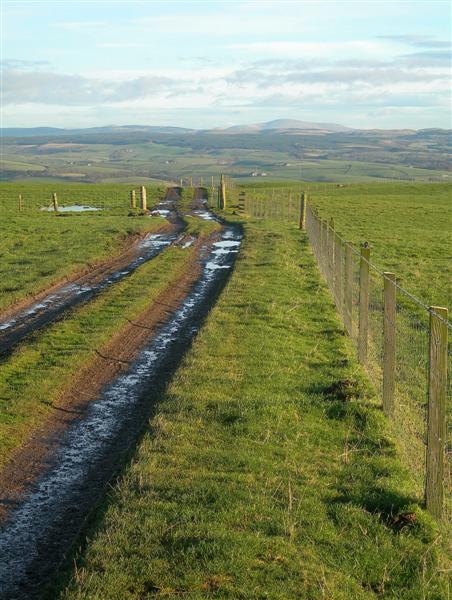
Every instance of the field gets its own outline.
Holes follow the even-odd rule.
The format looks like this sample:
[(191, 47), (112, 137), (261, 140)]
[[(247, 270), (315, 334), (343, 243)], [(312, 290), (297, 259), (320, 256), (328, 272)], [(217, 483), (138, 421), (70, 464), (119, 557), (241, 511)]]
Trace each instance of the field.
[(447, 130), (403, 131), (374, 131), (324, 132), (271, 130), (258, 133), (234, 133), (218, 131), (162, 131), (158, 128), (123, 128), (114, 129), (67, 131), (21, 137), (19, 132), (14, 136), (3, 138), (3, 179), (29, 181), (43, 180), (111, 183), (125, 181), (157, 183), (161, 180), (179, 182), (182, 177), (187, 185), (191, 177), (198, 183), (201, 178), (210, 182), (211, 176), (218, 182), (218, 173), (225, 172), (244, 183), (274, 179), (281, 181), (379, 182), (383, 180), (426, 181), (449, 181), (450, 175), (446, 156), (451, 148)]
[[(358, 246), (367, 241), (371, 248), (371, 260), (382, 270), (396, 272), (398, 283), (427, 304), (450, 306), (451, 288), (452, 213), (450, 209), (452, 186), (448, 184), (354, 184), (336, 185), (305, 182), (294, 186), (287, 183), (287, 189), (292, 189), (292, 215), (295, 220), (300, 192), (307, 191), (309, 203), (318, 210), (321, 218), (329, 220), (334, 219), (336, 229), (342, 237)], [(276, 199), (283, 205), (287, 205), (288, 192), (275, 181), (269, 184), (256, 186), (248, 185), (243, 188), (250, 198), (266, 198), (265, 202), (270, 202), (273, 188)]]
[[(85, 303), (67, 310), (62, 317), (29, 335), (0, 360), (0, 464), (10, 475), (12, 457), (22, 469), (28, 448), (51, 432), (46, 453), (58, 437), (89, 420), (98, 405), (109, 407), (108, 388), (122, 374), (132, 382), (136, 358), (156, 351), (152, 343), (188, 297), (195, 304), (197, 281), (213, 267), (224, 279), (203, 301), (202, 316), (190, 324), (188, 341), (168, 347), (169, 361), (156, 371), (156, 379), (143, 379), (137, 405), (132, 395), (117, 399), (137, 421), (122, 444), (102, 430), (102, 461), (88, 466), (80, 488), (90, 498), (79, 514), (69, 506), (69, 525), (56, 516), (55, 533), (37, 529), (42, 540), (28, 551), (38, 553), (31, 571), (48, 598), (265, 598), (441, 600), (450, 593), (447, 525), (435, 520), (426, 510), (393, 425), (382, 413), (379, 391), (357, 359), (326, 286), (322, 280), (306, 234), (298, 229), (298, 200), (302, 188), (322, 218), (334, 217), (336, 229), (355, 245), (368, 241), (376, 265), (396, 271), (400, 284), (426, 303), (449, 305), (450, 187), (443, 184), (300, 184), (296, 182), (238, 185), (228, 188), (227, 226), (210, 219), (198, 190), (184, 189), (176, 201), (180, 240)], [(2, 266), (3, 308), (17, 302), (123, 249), (126, 238), (170, 226), (166, 220), (129, 210), (129, 185), (6, 183), (0, 186), (2, 249), (7, 259)], [(103, 208), (97, 212), (57, 214), (39, 209), (50, 204), (51, 193), (57, 191), (60, 205), (78, 203)], [(244, 234), (234, 267), (208, 265), (239, 243), (238, 231)], [(47, 535), (57, 535), (65, 544), (51, 570), (45, 559), (53, 547)], [(41, 450), (30, 469), (30, 478), (49, 469), (50, 456)], [(148, 189), (149, 204), (158, 204), (164, 193), (162, 186)], [(18, 492), (1, 490), (19, 504), (30, 481)], [(246, 212), (239, 210), (239, 192), (245, 192)], [(22, 192), (25, 210), (18, 212), (17, 196)]]
[[(379, 410), (372, 405), (372, 394), (359, 371), (323, 285), (319, 282), (309, 251), (294, 227), (249, 222), (246, 226), (244, 247), (232, 279), (187, 358), (166, 392), (136, 454), (100, 512), (86, 549), (80, 556), (63, 598), (171, 596), (234, 598), (441, 598), (448, 585), (439, 571), (432, 524), (415, 503)], [(418, 516), (415, 527), (398, 526), (400, 515), (413, 512)]]
[[(0, 310), (30, 294), (37, 294), (57, 281), (70, 276), (86, 268), (87, 264), (96, 264), (123, 248), (128, 239), (133, 239), (134, 235), (162, 227), (164, 221), (158, 218), (151, 219), (141, 216), (125, 217), (129, 203), (129, 192), (131, 187), (124, 185), (105, 185), (90, 187), (78, 184), (53, 185), (41, 183), (37, 184), (2, 183), (0, 187), (0, 251), (2, 258), (0, 269)], [(92, 213), (63, 213), (59, 214), (39, 210), (52, 204), (52, 193), (57, 190), (60, 205), (83, 204), (103, 209)], [(164, 187), (148, 188), (148, 198), (151, 204), (163, 193)], [(19, 193), (23, 196), (23, 212), (18, 209)]]

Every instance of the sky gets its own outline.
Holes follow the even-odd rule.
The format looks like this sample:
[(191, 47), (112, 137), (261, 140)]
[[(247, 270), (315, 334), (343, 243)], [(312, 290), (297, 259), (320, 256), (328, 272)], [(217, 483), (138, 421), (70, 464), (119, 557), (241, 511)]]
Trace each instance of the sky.
[(1, 127), (87, 127), (117, 124), (168, 125), (196, 128), (209, 128), (268, 121), (279, 118), (338, 123), (355, 128), (408, 128), (451, 127), (450, 96), (450, 68), (451, 10), (449, 1), (255, 1), (110, 1), (83, 1), (1, 0)]

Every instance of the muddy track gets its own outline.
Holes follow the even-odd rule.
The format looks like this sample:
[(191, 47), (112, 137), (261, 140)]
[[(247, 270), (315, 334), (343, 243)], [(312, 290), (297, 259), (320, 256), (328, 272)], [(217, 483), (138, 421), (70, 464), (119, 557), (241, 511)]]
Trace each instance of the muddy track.
[[(0, 539), (0, 598), (41, 598), (45, 584), (70, 550), (72, 544), (85, 525), (87, 516), (102, 496), (106, 486), (136, 442), (164, 389), (228, 278), (240, 244), (241, 234), (237, 228), (224, 227), (222, 232), (196, 242), (195, 257), (183, 275), (163, 292), (156, 302), (147, 308), (137, 320), (124, 326), (64, 394), (52, 419), (33, 439), (10, 471), (9, 490), (3, 489), (10, 511)], [(19, 481), (18, 472), (34, 468), (34, 483)]]
[(53, 286), (31, 301), (24, 301), (0, 315), (0, 355), (9, 353), (23, 339), (31, 333), (61, 318), (71, 308), (92, 299), (104, 289), (123, 279), (144, 263), (155, 257), (176, 240), (185, 227), (185, 222), (177, 210), (176, 204), (180, 197), (180, 188), (169, 188), (164, 198), (151, 212), (165, 217), (170, 222), (159, 231), (142, 236), (123, 252), (97, 267), (78, 277)]

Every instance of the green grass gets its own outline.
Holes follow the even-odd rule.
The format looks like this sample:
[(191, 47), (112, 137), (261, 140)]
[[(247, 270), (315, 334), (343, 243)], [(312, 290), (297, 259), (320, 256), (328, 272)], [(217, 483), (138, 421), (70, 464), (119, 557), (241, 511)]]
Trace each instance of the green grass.
[[(423, 305), (451, 306), (450, 268), (451, 230), (450, 195), (452, 187), (446, 184), (365, 184), (343, 186), (317, 183), (303, 185), (308, 195), (308, 204), (318, 210), (320, 217), (329, 222), (333, 216), (336, 231), (345, 239), (351, 241), (357, 250), (362, 242), (367, 241), (371, 247), (371, 261), (382, 271), (393, 271), (399, 284), (420, 300), (416, 301), (409, 295), (397, 290), (395, 390), (395, 410), (391, 424), (403, 464), (407, 466), (419, 499), (423, 496), (425, 473), (425, 451), (429, 350), (429, 313)], [(376, 269), (370, 269), (370, 299), (367, 370), (377, 393), (382, 397), (383, 377), (382, 363), (383, 351), (383, 277)], [(248, 213), (282, 221), (288, 221), (288, 189), (262, 185), (257, 187), (245, 187)], [(358, 344), (359, 266), (359, 254), (352, 254), (353, 341)], [(450, 452), (446, 455), (445, 478), (445, 513), (452, 518), (450, 460)], [(449, 386), (446, 408), (447, 432), (446, 447), (450, 448), (452, 443), (452, 399)], [(298, 198), (295, 207), (293, 190), (291, 219), (296, 223), (299, 217)], [(452, 370), (452, 353), (448, 353), (448, 370)]]
[[(330, 184), (306, 184), (301, 187), (307, 191), (310, 204), (319, 209), (320, 216), (325, 219), (334, 218), (335, 227), (341, 236), (359, 246), (365, 240), (371, 245), (371, 259), (380, 269), (395, 272), (399, 284), (427, 304), (451, 306), (451, 273), (450, 268), (452, 241), (452, 214), (450, 207), (452, 188), (451, 184), (355, 184), (342, 187)], [(250, 197), (271, 198), (271, 183), (270, 186), (244, 186)], [(286, 192), (280, 191), (275, 196), (283, 203), (287, 203)], [(294, 183), (294, 189), (300, 189), (300, 184)]]
[[(90, 302), (67, 313), (64, 319), (30, 336), (21, 343), (10, 356), (0, 359), (0, 469), (10, 458), (12, 453), (21, 446), (54, 409), (54, 404), (82, 367), (96, 357), (95, 353), (122, 327), (127, 324), (126, 319), (135, 319), (169, 285), (178, 279), (185, 269), (195, 250), (170, 247), (166, 251), (140, 267), (130, 275), (106, 290)], [(219, 226), (214, 223), (208, 223), (190, 218), (187, 231), (195, 235), (205, 235)]]
[[(94, 264), (119, 252), (127, 236), (135, 233), (154, 230), (165, 223), (164, 219), (141, 216), (129, 216), (129, 186), (115, 185), (10, 184), (4, 182), (0, 187), (0, 252), (2, 259), (0, 266), (0, 311), (29, 294), (42, 291), (56, 281), (84, 269), (89, 264)], [(49, 205), (53, 191), (57, 192), (60, 205), (84, 204), (104, 208), (100, 211), (91, 213), (50, 213), (41, 211), (40, 207)], [(148, 188), (149, 205), (163, 194), (163, 187)], [(24, 212), (18, 212), (18, 193), (24, 196)]]
[[(108, 497), (61, 598), (68, 600), (83, 599), (194, 598), (342, 600), (374, 599), (439, 600), (447, 597), (448, 589), (444, 574), (439, 571), (441, 557), (439, 531), (415, 502), (407, 475), (401, 468), (377, 403), (356, 361), (325, 288), (320, 280), (305, 238), (291, 225), (249, 221), (245, 224), (245, 239), (232, 277), (167, 390), (133, 459)], [(415, 524), (405, 526), (401, 514), (414, 513)]]

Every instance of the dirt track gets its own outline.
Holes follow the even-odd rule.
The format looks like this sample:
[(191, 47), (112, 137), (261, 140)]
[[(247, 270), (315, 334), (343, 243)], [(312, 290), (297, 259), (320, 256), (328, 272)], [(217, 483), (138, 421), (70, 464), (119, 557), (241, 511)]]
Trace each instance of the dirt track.
[(184, 228), (184, 221), (177, 212), (175, 204), (179, 198), (178, 189), (169, 188), (165, 197), (156, 208), (164, 207), (165, 215), (169, 223), (155, 232), (130, 238), (128, 246), (124, 251), (98, 266), (82, 274), (54, 285), (31, 300), (24, 300), (0, 314), (0, 355), (10, 352), (14, 346), (32, 332), (60, 318), (72, 307), (90, 300), (105, 288), (127, 276), (143, 263), (153, 258), (175, 241)]
[[(146, 309), (135, 322), (126, 324), (102, 349), (94, 361), (67, 387), (51, 417), (25, 447), (21, 449), (3, 473), (1, 495), (4, 508), (4, 530), (0, 545), (0, 553), (6, 558), (0, 569), (0, 595), (6, 593), (12, 598), (39, 598), (46, 580), (52, 575), (59, 560), (65, 556), (106, 485), (123, 461), (153, 410), (158, 398), (226, 281), (240, 242), (240, 232), (229, 227), (220, 234), (196, 242), (195, 255), (182, 277), (172, 283), (151, 306)], [(205, 209), (202, 192), (195, 194), (195, 210)]]

